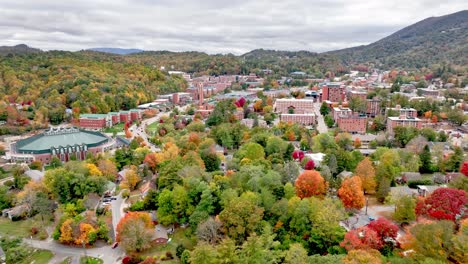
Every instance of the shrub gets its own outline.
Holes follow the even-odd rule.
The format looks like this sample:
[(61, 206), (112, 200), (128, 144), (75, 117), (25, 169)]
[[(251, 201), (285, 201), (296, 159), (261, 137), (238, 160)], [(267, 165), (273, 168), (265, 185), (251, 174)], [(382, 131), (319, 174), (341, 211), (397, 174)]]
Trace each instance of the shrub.
[(408, 182), (408, 187), (414, 189), (416, 189), (418, 185), (430, 185), (432, 184), (432, 180), (428, 179), (422, 179), (420, 180), (413, 180)]
[(31, 235), (35, 235), (39, 233), (39, 229), (36, 227), (31, 227), (30, 231)]
[(138, 201), (134, 203), (130, 206), (128, 210), (131, 211), (143, 211), (145, 208), (144, 209), (145, 205), (145, 204), (143, 200), (139, 200), (141, 201)]

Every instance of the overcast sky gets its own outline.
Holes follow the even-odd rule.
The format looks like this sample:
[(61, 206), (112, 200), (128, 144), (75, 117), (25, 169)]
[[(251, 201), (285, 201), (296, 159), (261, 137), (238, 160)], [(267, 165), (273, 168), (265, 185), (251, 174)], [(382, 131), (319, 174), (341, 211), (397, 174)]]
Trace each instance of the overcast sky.
[(193, 50), (211, 53), (228, 53), (241, 54), (257, 48), (288, 50), (306, 50), (320, 52), (371, 43), (388, 35), (406, 26), (428, 17), (448, 14), (468, 8), (467, 0), (288, 0), (158, 0), (0, 0), (0, 45), (14, 45), (23, 43), (33, 47), (44, 49), (76, 50), (98, 47), (138, 48), (148, 50), (161, 50), (182, 51)]

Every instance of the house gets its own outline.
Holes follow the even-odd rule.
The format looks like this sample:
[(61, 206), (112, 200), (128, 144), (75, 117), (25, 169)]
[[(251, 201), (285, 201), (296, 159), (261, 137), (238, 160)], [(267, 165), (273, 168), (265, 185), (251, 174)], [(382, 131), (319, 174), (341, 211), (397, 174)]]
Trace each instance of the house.
[(345, 220), (340, 222), (339, 225), (344, 228), (348, 231), (362, 227), (367, 226), (371, 221), (370, 217), (368, 215), (360, 214), (356, 214), (352, 216)]
[(414, 196), (418, 193), (413, 189), (412, 189), (407, 186), (399, 186), (395, 187), (391, 187), (390, 190), (390, 196), (394, 199), (396, 199), (405, 196)]
[(26, 215), (29, 209), (27, 204), (23, 204), (21, 205), (15, 206), (15, 207), (2, 210), (2, 216), (4, 217), (8, 217), (10, 220), (15, 221), (20, 219)]
[(306, 153), (305, 156), (306, 157), (314, 162), (315, 166), (316, 167), (320, 167), (320, 165), (323, 161), (326, 154), (322, 153)]
[(168, 229), (162, 225), (160, 224), (159, 224), (155, 226), (155, 232), (153, 237), (153, 241), (158, 244), (165, 244), (167, 243), (169, 238), (168, 235)]
[(37, 170), (28, 170), (23, 173), (34, 181), (41, 181), (44, 176), (44, 172)]
[(436, 190), (440, 188), (447, 187), (444, 185), (439, 186), (433, 185), (418, 185), (417, 188), (419, 196), (426, 197), (431, 194)]
[(404, 183), (406, 183), (410, 181), (421, 180), (422, 178), (421, 174), (418, 172), (402, 172), (401, 174), (401, 178)]
[(122, 170), (118, 172), (117, 177), (117, 181), (119, 181), (119, 182), (125, 179), (126, 174), (129, 170), (130, 172), (130, 169), (125, 168), (123, 169)]

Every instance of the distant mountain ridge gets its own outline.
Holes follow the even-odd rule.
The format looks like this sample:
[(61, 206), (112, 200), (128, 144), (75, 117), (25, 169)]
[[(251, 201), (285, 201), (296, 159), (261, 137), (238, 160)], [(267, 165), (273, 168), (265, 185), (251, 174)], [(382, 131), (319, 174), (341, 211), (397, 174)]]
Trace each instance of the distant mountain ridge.
[(17, 54), (28, 54), (39, 53), (43, 52), (42, 50), (34, 48), (32, 48), (24, 44), (18, 44), (20, 45), (10, 46), (0, 46), (0, 55)]
[(406, 27), (376, 42), (362, 46), (327, 52), (326, 54), (337, 56), (346, 64), (367, 63), (374, 63), (378, 65), (384, 65), (388, 67), (402, 66), (417, 67), (424, 67), (434, 63), (447, 62), (460, 65), (468, 65), (468, 10), (464, 10), (456, 13), (438, 17), (432, 17), (428, 18)]
[[(382, 68), (391, 68), (395, 67), (409, 69), (428, 67), (434, 64), (447, 63), (464, 67), (468, 64), (468, 9), (459, 12), (439, 17), (431, 17), (404, 28), (378, 41), (367, 45), (320, 53), (308, 51), (288, 51), (261, 49), (254, 50), (239, 56), (231, 54), (216, 54), (212, 55), (202, 52), (195, 51), (173, 52), (165, 50), (159, 51), (147, 51), (139, 49), (111, 48), (107, 47), (90, 49), (79, 52), (97, 52), (95, 56), (126, 55), (119, 58), (131, 63), (141, 63), (158, 67), (168, 67), (189, 72), (216, 74), (223, 74), (248, 73), (253, 70), (269, 68), (277, 72), (282, 72), (281, 67), (285, 72), (294, 71), (305, 71), (313, 74), (325, 69), (337, 72), (342, 71), (345, 67), (360, 64), (372, 64)], [(22, 44), (11, 47), (0, 47), (0, 55), (11, 54), (38, 53), (43, 51)]]
[(143, 52), (145, 51), (140, 49), (135, 49), (117, 48), (106, 47), (102, 47), (100, 48), (94, 48), (88, 49), (88, 50), (100, 52), (115, 54), (121, 55), (125, 55)]

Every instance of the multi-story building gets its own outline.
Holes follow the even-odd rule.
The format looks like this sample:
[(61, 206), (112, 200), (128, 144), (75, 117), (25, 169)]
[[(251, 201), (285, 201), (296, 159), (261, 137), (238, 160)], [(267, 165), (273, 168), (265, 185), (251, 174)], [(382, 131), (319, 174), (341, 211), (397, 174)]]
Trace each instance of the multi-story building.
[(348, 108), (340, 106), (338, 107), (333, 107), (332, 110), (333, 118), (336, 122), (340, 115), (341, 116), (348, 116), (352, 115), (352, 110)]
[(112, 126), (112, 118), (110, 115), (106, 114), (81, 114), (79, 119), (79, 123), (80, 127), (92, 129), (101, 129), (103, 128)]
[(322, 95), (321, 100), (323, 101), (328, 100), (334, 102), (343, 102), (345, 98), (345, 87), (342, 83), (338, 82), (330, 82), (323, 85), (322, 86)]
[(411, 117), (404, 115), (400, 115), (402, 116), (394, 117), (388, 117), (387, 120), (387, 132), (391, 134), (393, 134), (393, 129), (398, 126), (410, 127), (414, 127), (420, 129), (421, 129), (422, 125), (422, 120), (416, 117)]
[(280, 121), (285, 122), (297, 123), (308, 126), (309, 125), (313, 125), (315, 124), (316, 116), (315, 114), (311, 113), (307, 114), (280, 114)]
[(280, 113), (284, 113), (284, 114), (288, 113), (300, 114), (309, 113), (313, 113), (314, 109), (314, 104), (313, 100), (307, 99), (278, 99), (275, 101), (274, 108), (275, 112)]
[(380, 103), (381, 105), (381, 100), (376, 98), (374, 99), (367, 99), (367, 108), (366, 112), (369, 116), (374, 117), (380, 114), (381, 112)]
[(128, 111), (110, 112), (106, 114), (81, 114), (79, 118), (79, 125), (81, 128), (92, 129), (102, 129), (106, 127), (110, 127), (118, 123), (134, 122), (142, 119), (142, 115), (143, 111), (139, 109), (132, 109)]
[(350, 91), (348, 94), (348, 98), (350, 99), (354, 97), (358, 97), (362, 99), (362, 100), (366, 100), (367, 98), (367, 92), (357, 91)]
[(337, 122), (338, 126), (341, 131), (350, 133), (354, 134), (358, 133), (360, 134), (364, 134), (366, 133), (367, 123), (367, 119), (366, 115), (353, 114), (351, 115), (344, 115), (338, 116)]
[(387, 108), (386, 111), (387, 115), (389, 111), (392, 111), (397, 112), (398, 116), (416, 117), (417, 117), (417, 110), (413, 108), (401, 108), (400, 104), (393, 108)]

